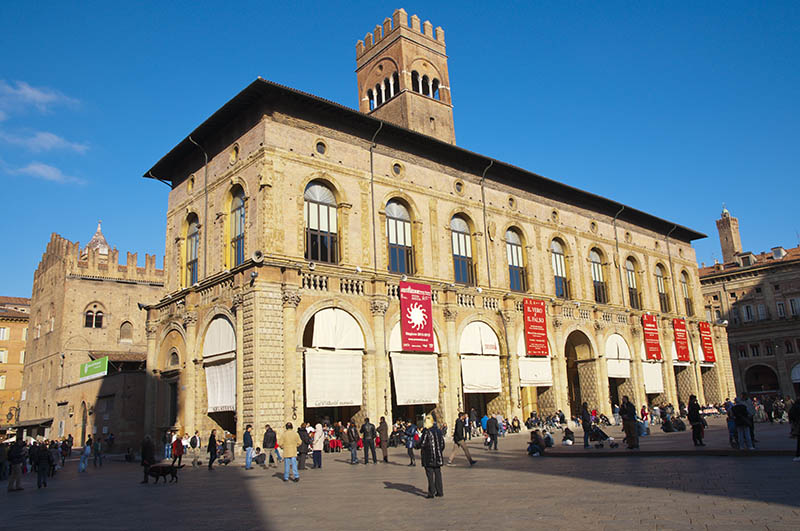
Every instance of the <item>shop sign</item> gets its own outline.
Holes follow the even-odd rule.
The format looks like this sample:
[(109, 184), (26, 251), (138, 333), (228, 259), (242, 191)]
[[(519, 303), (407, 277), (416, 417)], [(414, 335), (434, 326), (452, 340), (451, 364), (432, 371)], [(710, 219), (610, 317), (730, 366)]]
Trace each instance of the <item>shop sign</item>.
[(649, 314), (642, 315), (642, 321), (646, 359), (649, 360), (661, 360), (661, 350), (656, 316)]
[(677, 356), (677, 360), (681, 362), (686, 362), (690, 361), (690, 354), (685, 319), (673, 318), (674, 337)]
[(703, 351), (705, 361), (711, 363), (716, 362), (710, 323), (706, 322), (700, 322), (699, 325), (700, 334), (702, 351)]
[(545, 357), (549, 355), (547, 340), (546, 318), (545, 301), (526, 298), (523, 302), (524, 332), (525, 336), (526, 352), (528, 356), (534, 356)]
[(430, 285), (406, 282), (400, 282), (399, 289), (400, 295), (402, 350), (408, 352), (434, 352), (434, 340), (432, 318), (432, 297)]

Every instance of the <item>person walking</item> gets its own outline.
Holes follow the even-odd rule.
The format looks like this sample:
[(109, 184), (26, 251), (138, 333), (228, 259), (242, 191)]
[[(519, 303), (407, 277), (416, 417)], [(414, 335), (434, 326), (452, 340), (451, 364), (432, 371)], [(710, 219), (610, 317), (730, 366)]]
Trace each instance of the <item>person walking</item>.
[(273, 466), (277, 467), (277, 463), (281, 462), (281, 458), (280, 454), (276, 448), (277, 444), (277, 436), (275, 432), (268, 423), (265, 427), (265, 431), (262, 442), (262, 446), (264, 450), (268, 455), (267, 459), (274, 462), (274, 466), (272, 463), (268, 463), (269, 468)]
[(378, 428), (378, 436), (379, 434), (381, 453), (382, 451), (383, 462), (388, 463), (388, 448), (389, 432), (388, 425), (386, 422), (385, 417), (381, 416)]
[(245, 452), (245, 470), (252, 470), (252, 458), (254, 450), (253, 441), (251, 431), (253, 426), (249, 424), (246, 427), (243, 437), (243, 448)]
[(351, 453), (350, 464), (358, 464), (358, 445), (359, 435), (356, 423), (354, 419), (351, 419), (347, 426), (344, 434), (345, 440)]
[(703, 427), (704, 429), (703, 419), (700, 413), (700, 407), (696, 396), (692, 394), (689, 398), (687, 418), (692, 428), (692, 438), (694, 446), (706, 446), (703, 442)]
[(792, 461), (796, 462), (800, 462), (800, 399), (799, 401), (794, 402), (788, 413), (788, 416), (791, 427), (790, 436), (797, 439), (796, 454)]
[(143, 467), (144, 477), (141, 483), (146, 484), (149, 480), (149, 472), (150, 468), (155, 462), (155, 446), (149, 434), (144, 436), (141, 447), (141, 466)]
[(73, 434), (69, 434), (67, 438), (68, 452), (68, 457), (71, 457), (72, 450), (74, 443), (74, 439), (72, 435)]
[(290, 468), (293, 475), (292, 481), (299, 482), (299, 476), (297, 460), (298, 447), (302, 445), (302, 441), (298, 433), (294, 430), (291, 421), (285, 425), (285, 430), (281, 435), (277, 442), (283, 453), (284, 470), (283, 481), (286, 482), (290, 479)]
[(308, 434), (306, 423), (302, 423), (298, 429), (298, 435), (301, 441), (301, 444), (298, 448), (298, 470), (306, 470), (305, 464), (307, 456), (310, 450), (311, 440)]
[[(754, 450), (755, 448), (752, 441), (750, 431), (750, 424), (751, 422), (747, 407), (744, 400), (736, 396), (732, 412), (736, 427), (739, 449), (744, 449), (745, 447), (749, 450)], [(743, 394), (743, 398), (747, 395)]]
[(362, 437), (364, 452), (365, 465), (367, 465), (369, 461), (369, 456), (368, 452), (371, 450), (373, 460), (373, 464), (377, 464), (375, 443), (376, 431), (375, 426), (369, 422), (369, 418), (366, 418), (360, 430)]
[(589, 439), (590, 434), (592, 425), (592, 419), (591, 414), (588, 409), (588, 402), (583, 402), (581, 409), (581, 415), (580, 415), (582, 430), (583, 428), (584, 448), (586, 449), (590, 448)]
[(317, 423), (315, 426), (312, 448), (312, 457), (313, 461), (312, 468), (322, 468), (322, 453), (324, 449), (325, 435), (321, 423)]
[(620, 415), (622, 419), (625, 436), (625, 441), (629, 450), (639, 448), (638, 431), (635, 405), (629, 400), (627, 396), (623, 396), (620, 408)]
[(192, 458), (192, 467), (198, 466), (199, 462), (199, 453), (201, 442), (199, 432), (195, 431), (193, 436), (189, 442), (189, 448), (190, 454)]
[(102, 438), (97, 438), (94, 442), (92, 446), (93, 454), (93, 464), (96, 469), (99, 461), (99, 465), (102, 469), (103, 460), (102, 447)]
[(177, 461), (179, 468), (182, 464), (182, 457), (184, 453), (184, 449), (181, 437), (176, 437), (172, 444), (171, 450), (172, 460), (172, 466), (175, 466), (176, 461)]
[(485, 430), (489, 437), (489, 443), (486, 450), (491, 450), (492, 448), (496, 451), (498, 450), (497, 446), (498, 442), (498, 436), (500, 429), (498, 421), (496, 416), (492, 416), (487, 419)]
[(472, 459), (468, 448), (466, 444), (467, 434), (469, 430), (467, 416), (465, 412), (460, 412), (454, 426), (453, 437), (453, 447), (447, 462), (448, 466), (452, 465), (458, 449), (460, 448), (463, 452), (471, 467), (477, 462)]
[(410, 459), (410, 462), (408, 466), (415, 466), (415, 459), (414, 450), (418, 437), (418, 430), (416, 425), (409, 418), (408, 425), (403, 433), (406, 437), (406, 446), (408, 455)]
[(92, 437), (89, 436), (82, 450), (82, 451), (79, 463), (79, 472), (84, 472), (87, 470), (89, 457), (91, 454), (93, 443)]
[(612, 407), (612, 412), (614, 419), (615, 426), (616, 425), (620, 425), (621, 423), (620, 408), (615, 402)]
[(174, 439), (171, 431), (167, 430), (164, 434), (162, 441), (164, 445), (164, 459), (170, 459), (171, 457), (172, 443)]
[(24, 442), (18, 439), (9, 448), (7, 457), (10, 468), (8, 486), (7, 490), (10, 492), (24, 490), (21, 485), (22, 473), (22, 469), (24, 458)]
[(752, 399), (746, 392), (742, 394), (742, 402), (746, 407), (748, 412), (748, 416), (750, 439), (753, 446), (758, 442), (755, 436), (755, 419), (756, 411), (755, 404)]
[(426, 415), (424, 423), (424, 427), (421, 434), (419, 444), (421, 451), (422, 464), (426, 473), (428, 484), (428, 493), (426, 498), (430, 499), (443, 496), (443, 489), (441, 469), (444, 461), (443, 454), (445, 443), (442, 433), (435, 424), (432, 416)]
[(208, 469), (213, 470), (212, 464), (217, 458), (217, 450), (216, 429), (212, 429), (209, 438), (207, 446), (207, 450), (209, 457)]

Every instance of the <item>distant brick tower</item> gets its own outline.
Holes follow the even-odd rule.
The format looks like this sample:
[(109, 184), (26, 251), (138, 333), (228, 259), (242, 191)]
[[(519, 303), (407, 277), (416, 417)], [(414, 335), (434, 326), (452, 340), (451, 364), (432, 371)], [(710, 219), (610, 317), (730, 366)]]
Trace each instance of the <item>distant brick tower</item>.
[(403, 8), (394, 12), (392, 18), (387, 18), (356, 45), (359, 111), (455, 145), (452, 104), (445, 46), (444, 32), (440, 26), (434, 30), (429, 20), (420, 25), (420, 18), (414, 15), (409, 18)]
[(727, 208), (723, 204), (722, 217), (715, 222), (718, 230), (723, 259), (723, 263), (727, 263), (733, 261), (736, 254), (742, 252), (742, 247), (739, 229), (738, 219), (731, 216)]

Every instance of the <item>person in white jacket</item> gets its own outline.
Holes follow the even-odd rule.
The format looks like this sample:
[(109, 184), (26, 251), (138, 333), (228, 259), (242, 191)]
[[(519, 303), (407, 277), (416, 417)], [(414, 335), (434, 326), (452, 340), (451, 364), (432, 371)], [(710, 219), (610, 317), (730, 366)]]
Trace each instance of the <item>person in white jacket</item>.
[(312, 448), (312, 455), (313, 461), (312, 468), (322, 468), (322, 455), (324, 447), (325, 435), (321, 424), (317, 423), (314, 430)]

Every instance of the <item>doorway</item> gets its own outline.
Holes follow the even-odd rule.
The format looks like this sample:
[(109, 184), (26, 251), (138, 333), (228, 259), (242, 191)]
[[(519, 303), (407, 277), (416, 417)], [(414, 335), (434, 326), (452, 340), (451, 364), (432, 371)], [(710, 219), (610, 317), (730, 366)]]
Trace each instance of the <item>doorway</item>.
[(579, 414), (582, 402), (587, 402), (590, 409), (596, 408), (600, 405), (596, 393), (585, 392), (596, 387), (591, 385), (590, 379), (596, 377), (595, 370), (595, 362), (590, 341), (584, 333), (576, 330), (568, 336), (565, 346), (565, 354), (567, 366), (568, 397), (571, 415), (575, 416)]

